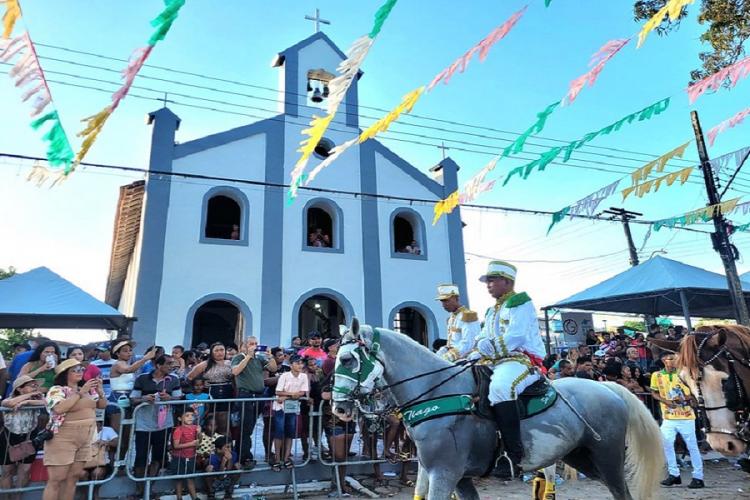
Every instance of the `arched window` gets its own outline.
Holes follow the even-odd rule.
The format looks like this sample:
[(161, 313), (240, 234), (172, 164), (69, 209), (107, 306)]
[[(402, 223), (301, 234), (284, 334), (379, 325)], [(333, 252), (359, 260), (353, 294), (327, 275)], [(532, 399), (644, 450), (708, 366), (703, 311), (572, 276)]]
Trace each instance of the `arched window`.
[(228, 187), (215, 187), (208, 191), (204, 196), (200, 241), (204, 243), (215, 243), (248, 245), (248, 199), (239, 189)]
[(252, 319), (250, 311), (246, 304), (233, 295), (220, 293), (216, 293), (204, 297), (198, 301), (189, 309), (186, 324), (186, 333), (183, 342), (193, 347), (201, 343), (210, 344), (217, 341), (221, 341), (225, 344), (232, 342), (240, 345), (246, 333), (252, 331)]
[(309, 201), (305, 206), (303, 212), (303, 222), (304, 232), (302, 249), (308, 251), (343, 252), (343, 214), (340, 208), (333, 201), (322, 198), (318, 198)]
[(425, 225), (422, 218), (416, 211), (406, 208), (401, 208), (396, 210), (392, 213), (390, 226), (391, 236), (391, 251), (392, 257), (420, 259), (426, 259), (427, 254)]

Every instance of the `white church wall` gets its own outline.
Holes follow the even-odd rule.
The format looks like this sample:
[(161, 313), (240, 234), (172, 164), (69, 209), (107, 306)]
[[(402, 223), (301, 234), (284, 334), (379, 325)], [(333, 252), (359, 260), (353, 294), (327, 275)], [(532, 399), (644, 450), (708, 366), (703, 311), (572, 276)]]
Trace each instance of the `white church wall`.
[[(313, 113), (324, 117), (325, 101), (321, 104), (321, 110), (311, 109), (304, 106), (313, 106), (304, 96), (308, 95), (307, 86), (308, 81), (307, 76), (307, 71), (321, 68), (334, 75), (338, 75), (337, 67), (342, 60), (338, 53), (333, 50), (323, 39), (317, 39), (308, 45), (301, 47), (298, 56), (299, 64), (297, 70), (297, 87), (296, 91), (299, 96), (299, 111), (300, 117), (310, 117)], [(345, 117), (344, 113), (346, 109), (346, 98), (339, 108), (340, 115), (335, 118), (335, 122), (343, 122)]]
[[(282, 312), (280, 339), (282, 345), (288, 345), (298, 329), (298, 312), (294, 305), (312, 289), (331, 289), (350, 301), (354, 313), (361, 316), (364, 310), (362, 275), (362, 245), (361, 200), (350, 195), (329, 194), (322, 192), (310, 192), (302, 189), (293, 203), (285, 206), (283, 211), (284, 221)], [(344, 223), (339, 225), (343, 231), (342, 244), (334, 242), (337, 249), (313, 249), (306, 246), (308, 231), (303, 211), (306, 205), (312, 199), (328, 200), (338, 205)], [(360, 192), (359, 146), (351, 148), (327, 169), (322, 171), (310, 186), (336, 190)], [(301, 138), (301, 127), (293, 125), (300, 120), (289, 116), (285, 134), (285, 179), (289, 179), (292, 168), (299, 157), (298, 149)], [(355, 135), (328, 131), (325, 136), (337, 144), (349, 139)], [(308, 173), (322, 160), (313, 154), (307, 168)], [(335, 128), (344, 128), (343, 123)], [(326, 51), (331, 50), (324, 43)]]
[[(188, 325), (188, 311), (197, 301), (210, 294), (226, 294), (234, 296), (249, 307), (253, 318), (246, 318), (246, 333), (259, 324), (260, 310), (264, 207), (264, 190), (260, 187), (211, 181), (189, 180), (185, 183), (174, 177), (171, 185), (165, 246), (165, 257), (156, 336), (157, 342), (167, 344), (184, 343), (191, 344), (192, 324)], [(173, 163), (173, 171), (197, 173), (260, 180), (264, 179), (265, 135), (257, 135), (177, 159)], [(229, 186), (242, 192), (248, 199), (247, 246), (230, 240), (201, 242), (204, 199), (207, 192), (215, 186)]]
[[(435, 299), (435, 287), (441, 283), (452, 282), (449, 244), (446, 217), (435, 226), (431, 225), (433, 214), (432, 205), (412, 204), (384, 200), (378, 203), (379, 218), (382, 222), (379, 232), (383, 297), (383, 324), (389, 328), (393, 326), (389, 322), (393, 309), (406, 302), (417, 303), (432, 313), (438, 325), (438, 331), (429, 331), (430, 341), (439, 336), (445, 336), (444, 326), (447, 315)], [(415, 198), (438, 199), (435, 194), (385, 157), (376, 152), (378, 193)], [(394, 211), (401, 209), (419, 215), (424, 230), (415, 227), (416, 238), (422, 246), (423, 256), (417, 257), (407, 254), (394, 253), (391, 223)]]

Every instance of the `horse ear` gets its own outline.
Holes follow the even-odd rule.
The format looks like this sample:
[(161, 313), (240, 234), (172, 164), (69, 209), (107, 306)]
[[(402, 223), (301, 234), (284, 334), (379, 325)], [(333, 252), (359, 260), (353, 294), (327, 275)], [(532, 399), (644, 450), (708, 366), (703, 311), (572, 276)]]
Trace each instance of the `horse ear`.
[(359, 337), (360, 325), (358, 320), (355, 316), (352, 321), (352, 324), (350, 330), (351, 335), (352, 333), (353, 338), (358, 339)]
[(726, 342), (727, 338), (726, 329), (722, 328), (721, 328), (718, 333), (718, 337), (717, 341), (719, 346), (723, 346)]

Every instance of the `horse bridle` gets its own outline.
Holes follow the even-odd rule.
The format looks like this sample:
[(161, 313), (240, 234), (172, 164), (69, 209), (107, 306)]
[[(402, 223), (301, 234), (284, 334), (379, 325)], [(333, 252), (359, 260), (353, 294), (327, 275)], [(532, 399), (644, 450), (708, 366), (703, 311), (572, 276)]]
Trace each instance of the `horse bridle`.
[[(731, 412), (727, 404), (710, 407), (706, 406), (701, 386), (703, 379), (704, 368), (711, 365), (717, 359), (722, 356), (727, 360), (729, 371), (729, 377), (734, 380), (734, 388), (737, 399), (741, 402), (747, 402), (747, 396), (739, 378), (736, 373), (734, 364), (736, 360), (734, 356), (728, 350), (725, 345), (718, 349), (716, 353), (705, 361), (700, 357), (704, 347), (709, 339), (719, 332), (712, 332), (705, 335), (699, 344), (697, 350), (696, 355), (699, 365), (698, 376), (696, 380), (698, 407), (699, 412), (704, 425), (702, 430), (706, 433), (726, 434), (744, 441), (748, 439), (740, 435), (740, 423), (743, 422), (742, 407), (734, 411), (738, 429), (734, 430), (720, 428), (718, 429), (712, 429), (710, 420), (708, 417), (708, 412), (726, 409)], [(740, 360), (739, 361), (749, 367), (750, 365)]]

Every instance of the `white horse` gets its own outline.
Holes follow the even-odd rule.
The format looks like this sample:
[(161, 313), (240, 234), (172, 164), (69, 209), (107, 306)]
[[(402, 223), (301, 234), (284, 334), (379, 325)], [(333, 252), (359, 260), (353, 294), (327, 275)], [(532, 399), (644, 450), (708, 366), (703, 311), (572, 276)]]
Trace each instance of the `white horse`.
[[(633, 500), (626, 478), (626, 465), (631, 473), (636, 499), (647, 500), (653, 497), (664, 469), (659, 427), (641, 401), (621, 385), (569, 378), (553, 382), (559, 396), (550, 409), (522, 421), (521, 428), (525, 454), (521, 467), (528, 471), (549, 467), (561, 460), (590, 477), (602, 481), (616, 500)], [(438, 357), (403, 334), (380, 328), (360, 327), (356, 318), (350, 330), (343, 338), (336, 362), (333, 394), (335, 415), (344, 420), (352, 418), (355, 407), (370, 396), (381, 378), (399, 407), (460, 395), (471, 395), (476, 387), (472, 374), (459, 365), (454, 365)], [(454, 491), (463, 499), (479, 500), (478, 494), (470, 478), (484, 475), (493, 466), (496, 444), (495, 422), (465, 411), (441, 415), (407, 427), (410, 437), (416, 443), (419, 462), (428, 478), (427, 500), (447, 500)], [(424, 478), (417, 492), (424, 495)]]

